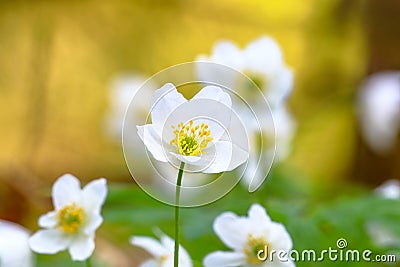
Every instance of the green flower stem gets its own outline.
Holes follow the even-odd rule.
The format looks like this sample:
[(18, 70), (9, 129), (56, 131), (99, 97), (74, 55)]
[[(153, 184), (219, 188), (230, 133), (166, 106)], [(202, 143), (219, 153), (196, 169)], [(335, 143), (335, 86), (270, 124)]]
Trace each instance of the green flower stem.
[(87, 260), (86, 258), (85, 264), (86, 262), (86, 267), (92, 267), (92, 265), (89, 257)]
[(180, 245), (179, 238), (180, 218), (180, 195), (182, 180), (184, 167), (185, 163), (181, 161), (180, 168), (178, 174), (176, 187), (175, 200), (175, 234), (174, 261), (174, 267), (178, 267), (179, 257), (179, 243)]

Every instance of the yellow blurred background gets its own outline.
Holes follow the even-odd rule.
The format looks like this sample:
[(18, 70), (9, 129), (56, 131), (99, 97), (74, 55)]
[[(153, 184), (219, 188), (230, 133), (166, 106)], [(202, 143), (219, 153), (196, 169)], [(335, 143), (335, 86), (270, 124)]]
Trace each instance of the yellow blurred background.
[[(110, 181), (133, 182), (125, 165), (121, 146), (106, 135), (104, 119), (110, 107), (110, 87), (114, 78), (122, 73), (140, 73), (149, 76), (171, 65), (194, 60), (198, 54), (209, 54), (215, 42), (222, 39), (232, 40), (243, 47), (251, 41), (265, 34), (275, 38), (283, 50), (286, 62), (295, 71), (295, 87), (288, 106), (299, 124), (291, 155), (287, 161), (303, 177), (325, 181), (340, 179), (358, 179), (364, 174), (354, 170), (370, 165), (371, 155), (367, 154), (360, 159), (360, 148), (365, 146), (359, 136), (355, 108), (355, 97), (359, 84), (367, 74), (381, 69), (399, 67), (400, 52), (392, 50), (399, 44), (394, 22), (399, 5), (396, 1), (328, 0), (280, 1), (212, 0), (196, 1), (192, 0), (80, 1), (44, 1), (16, 1), (0, 3), (0, 201), (0, 217), (21, 220), (25, 211), (43, 201), (43, 195), (57, 177), (64, 173), (72, 173), (84, 181), (106, 176)], [(374, 39), (377, 25), (391, 25), (394, 34), (388, 29), (378, 40)], [(379, 55), (382, 42), (393, 44)], [(377, 177), (375, 182), (391, 177)], [(390, 14), (382, 17), (390, 9)]]

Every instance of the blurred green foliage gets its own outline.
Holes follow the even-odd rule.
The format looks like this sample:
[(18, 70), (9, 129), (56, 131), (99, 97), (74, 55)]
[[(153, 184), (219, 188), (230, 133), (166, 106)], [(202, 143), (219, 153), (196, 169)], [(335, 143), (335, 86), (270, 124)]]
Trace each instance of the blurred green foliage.
[[(181, 212), (182, 234), (181, 244), (185, 247), (193, 259), (195, 266), (202, 266), (201, 262), (205, 255), (216, 250), (229, 250), (218, 238), (213, 231), (212, 225), (215, 218), (224, 211), (232, 211), (245, 217), (249, 208), (254, 202), (264, 206), (273, 220), (284, 224), (292, 238), (295, 249), (299, 251), (313, 249), (317, 254), (325, 249), (337, 249), (336, 241), (342, 237), (349, 243), (346, 249), (371, 250), (376, 255), (400, 254), (400, 246), (384, 247), (377, 246), (373, 236), (367, 233), (367, 224), (377, 223), (391, 234), (393, 238), (400, 240), (400, 200), (385, 199), (358, 185), (340, 182), (328, 188), (318, 183), (303, 182), (284, 166), (277, 166), (261, 189), (251, 194), (246, 191), (245, 187), (238, 185), (227, 195), (218, 201), (202, 207), (183, 208)], [(161, 231), (173, 237), (173, 207), (159, 202), (134, 185), (114, 183), (109, 186), (109, 193), (103, 210), (104, 222), (97, 234), (96, 244), (107, 242), (118, 250), (128, 254), (132, 264), (138, 264), (149, 257), (142, 249), (129, 245), (129, 238), (134, 235), (143, 235), (157, 238), (157, 234)], [(84, 266), (83, 263), (71, 263), (67, 251), (54, 255), (37, 255), (38, 266)], [(295, 263), (297, 267), (338, 266), (354, 267), (359, 266), (387, 266), (383, 263), (350, 262), (330, 261), (326, 258), (323, 262), (304, 261)], [(96, 248), (94, 256), (95, 266), (111, 266), (103, 256), (104, 249), (102, 244)], [(115, 258), (107, 260), (115, 263)], [(394, 263), (388, 266), (400, 266)]]
[[(348, 243), (347, 249), (356, 249), (362, 251), (366, 249), (373, 251), (373, 255), (400, 252), (400, 247), (390, 249), (377, 247), (367, 232), (367, 223), (378, 222), (400, 240), (400, 229), (398, 225), (400, 218), (400, 200), (384, 199), (358, 187), (354, 190), (347, 185), (338, 182), (335, 193), (325, 194), (321, 192), (323, 188), (319, 190), (310, 190), (301, 183), (295, 182), (282, 171), (276, 172), (261, 189), (250, 195), (242, 186), (238, 186), (226, 196), (220, 200), (204, 207), (182, 209), (182, 243), (192, 257), (195, 262), (201, 262), (204, 256), (215, 250), (228, 250), (215, 234), (212, 229), (213, 220), (224, 211), (232, 211), (240, 215), (247, 216), (248, 208), (254, 203), (259, 203), (265, 207), (273, 220), (283, 223), (292, 237), (295, 249), (300, 251), (306, 249), (314, 249), (317, 253), (330, 247), (337, 250), (336, 241), (341, 238), (345, 238)], [(173, 237), (173, 207), (162, 204), (151, 198), (138, 188), (121, 185), (112, 187), (103, 213), (105, 221), (101, 231), (110, 240), (119, 244), (126, 244), (131, 235), (142, 235), (155, 236), (156, 228)], [(326, 266), (366, 266), (366, 262), (332, 262), (326, 260), (322, 262), (298, 262), (297, 267)], [(382, 266), (382, 263), (368, 263), (368, 266)]]

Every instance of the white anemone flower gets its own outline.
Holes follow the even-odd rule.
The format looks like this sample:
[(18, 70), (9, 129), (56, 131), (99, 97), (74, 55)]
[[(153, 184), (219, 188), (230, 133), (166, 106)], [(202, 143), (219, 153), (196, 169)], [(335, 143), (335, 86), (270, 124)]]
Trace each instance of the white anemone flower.
[(0, 220), (0, 267), (30, 267), (34, 266), (34, 262), (33, 255), (30, 248), (29, 249), (28, 241), (30, 234), (28, 230), (17, 224), (4, 220)]
[(396, 71), (389, 71), (387, 72), (377, 73), (368, 78), (364, 83), (360, 91), (359, 101), (361, 129), (364, 138), (370, 147), (376, 152), (383, 154), (389, 151), (396, 143), (400, 128), (400, 72)]
[[(271, 107), (274, 107), (281, 104), (290, 93), (293, 85), (293, 72), (286, 66), (281, 49), (278, 44), (273, 38), (267, 36), (263, 36), (249, 43), (242, 51), (236, 44), (229, 41), (220, 41), (216, 43), (210, 56), (202, 55), (198, 56), (197, 60), (225, 65), (247, 75), (264, 93)], [(215, 81), (219, 81), (223, 84), (238, 91), (240, 95), (246, 99), (251, 99), (254, 87), (252, 84), (237, 84), (238, 78), (223, 71), (219, 72), (214, 70), (211, 71), (206, 65), (198, 64), (196, 71), (199, 79), (206, 82)]]
[[(144, 249), (151, 254), (153, 258), (146, 261), (139, 266), (142, 267), (174, 267), (174, 240), (168, 236), (163, 234), (160, 238), (160, 241), (150, 237), (142, 236), (134, 236), (129, 240), (132, 245), (138, 246)], [(179, 259), (178, 263), (180, 267), (192, 267), (192, 261), (187, 251), (180, 245), (179, 248)]]
[(101, 209), (106, 197), (107, 191), (106, 180), (102, 178), (94, 180), (81, 189), (79, 180), (71, 174), (66, 174), (57, 179), (52, 188), (52, 197), (55, 210), (41, 216), (38, 221), (38, 225), (46, 229), (37, 231), (30, 239), (29, 243), (32, 250), (38, 253), (45, 254), (54, 254), (60, 251), (68, 249), (72, 259), (75, 261), (82, 261), (88, 259), (93, 253), (95, 246), (94, 240), (95, 236), (95, 232), (102, 222)]
[(384, 198), (391, 199), (400, 199), (400, 181), (398, 180), (392, 179), (385, 182), (374, 190), (380, 196)]
[(232, 170), (242, 164), (247, 160), (248, 154), (246, 150), (226, 139), (226, 136), (239, 133), (227, 133), (233, 112), (231, 109), (231, 97), (220, 88), (215, 86), (206, 86), (191, 99), (187, 100), (183, 95), (179, 93), (173, 84), (167, 83), (153, 94), (151, 101), (151, 115), (152, 123), (140, 126), (137, 125), (138, 133), (145, 145), (155, 159), (162, 162), (169, 162), (180, 165), (175, 162), (183, 162), (187, 164), (186, 167), (193, 167), (197, 171), (201, 171), (205, 173), (218, 173)]
[[(130, 110), (129, 120), (125, 120), (125, 114), (132, 100), (138, 91), (141, 90), (141, 95), (150, 98), (152, 94), (151, 88), (156, 88), (155, 83), (144, 76), (139, 74), (129, 74), (125, 75), (122, 75), (114, 79), (110, 88), (110, 105), (109, 112), (106, 116), (107, 133), (116, 141), (121, 142), (124, 123), (125, 123), (125, 135), (132, 135), (136, 133), (136, 127), (132, 124), (138, 121), (146, 120), (149, 108), (149, 104), (142, 101), (135, 101)], [(173, 181), (176, 175), (175, 176), (176, 169), (169, 164), (159, 162), (157, 165), (157, 169), (164, 178)], [(194, 186), (203, 184), (210, 177), (197, 175), (195, 179), (185, 179), (181, 182), (183, 186)], [(136, 138), (126, 138), (123, 145), (127, 145), (131, 150), (143, 143), (140, 140), (136, 141)], [(159, 177), (153, 173), (151, 168), (146, 168), (146, 176), (153, 176), (156, 182), (160, 181)], [(141, 158), (145, 157), (146, 153), (141, 153), (136, 150), (135, 155), (137, 154), (137, 161), (140, 162)], [(191, 176), (191, 173), (187, 173), (186, 176)], [(146, 86), (142, 86), (146, 83)]]
[[(253, 204), (249, 210), (248, 217), (240, 217), (231, 212), (226, 212), (217, 217), (213, 226), (216, 233), (219, 237), (232, 251), (217, 251), (207, 255), (203, 261), (204, 267), (216, 267), (239, 266), (250, 267), (254, 266), (275, 267), (292, 267), (296, 265), (289, 259), (289, 253), (292, 248), (292, 241), (290, 236), (283, 225), (279, 223), (271, 221), (264, 208), (258, 204)], [(286, 253), (286, 257), (277, 258), (278, 253)], [(272, 251), (276, 252), (274, 258)]]

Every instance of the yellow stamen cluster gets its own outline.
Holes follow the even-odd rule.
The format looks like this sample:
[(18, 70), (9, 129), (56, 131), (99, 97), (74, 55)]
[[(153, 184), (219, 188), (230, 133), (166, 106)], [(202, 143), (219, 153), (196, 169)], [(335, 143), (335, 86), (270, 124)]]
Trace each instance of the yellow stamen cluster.
[(266, 242), (264, 238), (257, 238), (250, 234), (249, 233), (247, 247), (245, 248), (243, 252), (245, 253), (246, 257), (246, 261), (251, 264), (258, 264), (262, 261), (258, 258), (258, 254), (261, 249), (265, 252), (263, 253), (268, 253), (268, 252), (264, 250), (269, 247), (268, 243)]
[(174, 129), (175, 138), (170, 141), (170, 144), (176, 146), (176, 150), (182, 155), (187, 156), (199, 156), (202, 152), (203, 149), (207, 147), (208, 143), (214, 139), (210, 135), (211, 131), (208, 129), (208, 125), (204, 123), (195, 126), (191, 119), (188, 124), (180, 123), (176, 127), (172, 126), (173, 131)]
[(72, 234), (77, 233), (84, 220), (86, 215), (85, 212), (82, 207), (77, 206), (74, 202), (73, 204), (68, 205), (59, 210), (57, 214), (58, 223), (57, 227), (63, 232), (65, 233)]
[(158, 261), (160, 266), (161, 266), (168, 260), (169, 256), (167, 255), (162, 255), (159, 259)]

